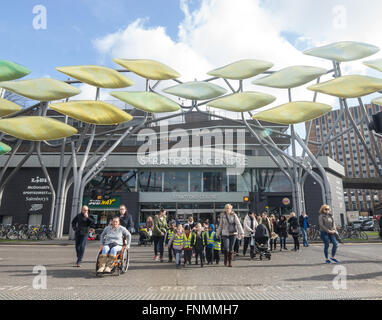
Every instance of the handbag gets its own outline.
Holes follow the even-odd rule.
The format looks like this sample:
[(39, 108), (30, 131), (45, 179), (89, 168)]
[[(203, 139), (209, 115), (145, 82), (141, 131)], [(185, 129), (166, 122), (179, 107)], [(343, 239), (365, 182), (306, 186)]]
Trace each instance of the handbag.
[(231, 235), (232, 232), (232, 234), (237, 233), (236, 223), (234, 219), (234, 223), (230, 223), (230, 222), (227, 215), (225, 216), (228, 223), (228, 231)]
[(278, 234), (277, 234), (274, 232), (272, 232), (271, 237), (272, 240), (277, 239), (279, 237)]

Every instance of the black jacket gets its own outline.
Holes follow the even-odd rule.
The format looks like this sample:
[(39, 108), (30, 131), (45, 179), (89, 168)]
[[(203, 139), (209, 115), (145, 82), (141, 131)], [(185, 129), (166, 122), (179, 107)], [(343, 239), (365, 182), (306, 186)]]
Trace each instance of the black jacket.
[[(196, 231), (192, 233), (191, 243), (192, 247), (196, 250), (195, 251), (199, 252), (203, 251), (207, 244), (207, 241), (206, 232), (202, 232), (201, 235), (197, 235)], [(204, 246), (203, 243), (203, 241), (204, 242)], [(203, 240), (204, 238), (204, 241)]]
[(283, 221), (279, 220), (277, 224), (277, 232), (276, 232), (279, 236), (280, 237), (286, 238), (288, 237), (288, 233), (287, 231), (288, 227), (287, 222), (286, 220)]
[(130, 231), (130, 229), (134, 227), (134, 225), (132, 217), (130, 214), (126, 215), (126, 213), (122, 218), (119, 213), (118, 215), (120, 219), (120, 224), (124, 227)]
[(297, 235), (299, 232), (299, 226), (298, 219), (295, 217), (293, 217), (288, 220), (289, 224), (289, 233), (293, 235)]
[[(299, 225), (302, 229), (304, 226), (304, 219), (302, 215), (300, 215), (299, 218)], [(307, 216), (307, 225), (308, 229), (310, 227), (309, 223), (309, 219), (307, 215), (306, 218)]]
[(76, 236), (83, 236), (88, 235), (89, 231), (90, 228), (94, 228), (95, 226), (95, 222), (93, 218), (89, 215), (87, 219), (84, 217), (82, 213), (79, 213), (72, 221), (72, 227), (75, 232)]

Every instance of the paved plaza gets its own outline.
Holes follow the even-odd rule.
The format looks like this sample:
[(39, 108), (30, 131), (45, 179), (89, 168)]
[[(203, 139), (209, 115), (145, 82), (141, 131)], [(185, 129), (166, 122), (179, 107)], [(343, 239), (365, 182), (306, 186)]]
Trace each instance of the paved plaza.
[[(340, 245), (337, 257), (342, 263), (338, 265), (324, 265), (322, 244), (315, 244), (298, 252), (274, 252), (271, 261), (250, 261), (248, 257), (238, 256), (233, 268), (226, 268), (223, 264), (203, 267), (193, 265), (176, 271), (175, 264), (155, 262), (153, 258), (153, 248), (137, 246), (134, 242), (130, 250), (131, 256), (129, 271), (125, 274), (118, 276), (105, 276), (101, 278), (95, 276), (95, 261), (99, 242), (89, 242), (86, 250), (84, 262), (81, 268), (74, 268), (75, 255), (74, 245), (67, 241), (62, 244), (11, 244), (0, 244), (0, 300), (33, 299), (76, 300), (81, 299), (126, 300), (189, 300), (268, 300), (291, 299), (382, 299), (382, 258), (381, 243), (357, 244)], [(35, 289), (33, 283), (42, 283), (35, 280), (39, 269), (32, 270), (37, 266), (45, 266), (47, 275), (45, 289)]]

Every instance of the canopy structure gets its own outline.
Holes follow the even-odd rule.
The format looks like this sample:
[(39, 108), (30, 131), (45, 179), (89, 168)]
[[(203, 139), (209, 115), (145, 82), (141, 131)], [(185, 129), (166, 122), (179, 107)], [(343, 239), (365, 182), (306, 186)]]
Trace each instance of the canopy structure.
[[(108, 157), (123, 140), (145, 128), (149, 128), (158, 122), (194, 112), (205, 114), (212, 118), (233, 120), (228, 116), (217, 114), (213, 111), (218, 109), (239, 114), (240, 118), (236, 122), (247, 129), (290, 181), (293, 189), (293, 208), (300, 213), (304, 208), (302, 190), (307, 176), (311, 176), (321, 187), (323, 203), (332, 204), (332, 191), (322, 166), (317, 159), (335, 133), (334, 129), (329, 132), (324, 141), (320, 142), (315, 153), (308, 148), (312, 120), (327, 114), (333, 107), (318, 101), (318, 94), (335, 96), (340, 100), (341, 113), (338, 120), (343, 116), (348, 118), (366, 150), (367, 146), (349, 110), (346, 99), (357, 98), (366, 114), (361, 97), (382, 90), (382, 79), (361, 75), (342, 75), (340, 63), (366, 58), (378, 52), (380, 48), (364, 43), (345, 41), (307, 50), (304, 54), (332, 61), (333, 70), (312, 66), (276, 66), (271, 62), (258, 59), (242, 59), (208, 71), (206, 79), (182, 82), (180, 73), (166, 64), (155, 60), (117, 58), (112, 61), (126, 69), (119, 69), (90, 65), (56, 67), (58, 71), (74, 79), (63, 81), (48, 78), (17, 80), (29, 74), (29, 70), (10, 61), (0, 60), (0, 88), (39, 102), (31, 108), (23, 109), (12, 101), (0, 99), (0, 124), (1, 138), (11, 146), (0, 143), (1, 155), (13, 157), (22, 141), (31, 141), (31, 149), (17, 167), (11, 176), (24, 165), (27, 158), (36, 151), (39, 157), (41, 143), (60, 149), (60, 173), (57, 191), (51, 184), (52, 191), (57, 194), (52, 203), (51, 222), (58, 238), (62, 235), (67, 195), (73, 184), (72, 216), (78, 213), (86, 185), (105, 168)], [(134, 116), (108, 102), (100, 101), (100, 91), (104, 89), (115, 89), (109, 92), (110, 96), (144, 113), (144, 117), (130, 126)], [(289, 140), (293, 151), (291, 156), (287, 150), (282, 150), (269, 135), (258, 134), (267, 130), (275, 124), (282, 124), (289, 127), (289, 131), (277, 133)], [(76, 87), (76, 83), (85, 83), (96, 88), (95, 100), (73, 100), (81, 91)], [(292, 101), (292, 89), (304, 86), (315, 93), (312, 101)], [(289, 101), (278, 101), (274, 95), (265, 92), (267, 88), (288, 90)], [(147, 90), (140, 90), (132, 80), (121, 74), (125, 72), (144, 78)], [(382, 175), (382, 158), (378, 151), (375, 155), (368, 152), (381, 179)], [(307, 122), (307, 135), (303, 139), (296, 131), (294, 125)], [(366, 66), (382, 71), (382, 59), (363, 62)], [(10, 178), (3, 179), (6, 166), (0, 174), (0, 202), (6, 184)], [(105, 141), (92, 152), (95, 135), (105, 135)], [(47, 109), (64, 116), (65, 121), (58, 121), (47, 115)], [(68, 118), (79, 122), (84, 129), (80, 132), (68, 124)], [(295, 156), (296, 144), (300, 145), (303, 151), (302, 157)], [(70, 160), (65, 160), (65, 148), (71, 148)], [(373, 144), (380, 138), (371, 133)], [(250, 86), (244, 90), (244, 82), (249, 80)], [(162, 90), (157, 89), (159, 84), (166, 81)], [(371, 120), (365, 114), (366, 125)], [(380, 97), (374, 101), (379, 104)], [(326, 76), (326, 82), (320, 82)], [(180, 104), (179, 99), (186, 100)], [(203, 111), (202, 106), (208, 107)]]

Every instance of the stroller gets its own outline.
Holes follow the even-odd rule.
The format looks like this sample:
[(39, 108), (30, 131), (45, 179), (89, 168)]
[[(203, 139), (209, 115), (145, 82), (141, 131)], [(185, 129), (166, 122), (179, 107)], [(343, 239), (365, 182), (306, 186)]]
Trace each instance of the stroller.
[(146, 226), (142, 226), (139, 231), (139, 239), (138, 243), (139, 247), (141, 245), (147, 246), (149, 243), (151, 246), (152, 241), (151, 236), (150, 236), (148, 228)]
[(270, 238), (268, 229), (262, 224), (261, 224), (257, 226), (254, 237), (252, 239), (255, 243), (255, 249), (258, 254), (259, 252), (259, 256), (260, 260), (262, 260), (264, 256), (269, 260), (271, 260), (271, 254), (269, 250), (269, 240)]

